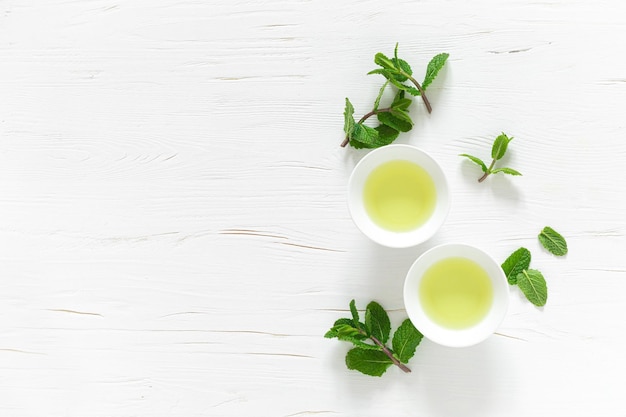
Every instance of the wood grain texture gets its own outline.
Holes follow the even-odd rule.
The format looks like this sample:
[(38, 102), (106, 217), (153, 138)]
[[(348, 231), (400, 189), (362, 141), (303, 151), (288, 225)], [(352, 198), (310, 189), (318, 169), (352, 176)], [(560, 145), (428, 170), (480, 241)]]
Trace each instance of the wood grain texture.
[[(621, 251), (626, 245), (624, 107), (626, 103), (625, 6), (619, 1), (391, 1), (218, 1), (0, 0), (0, 397), (0, 415), (25, 416), (393, 416), (624, 416), (623, 377), (625, 368), (626, 265)], [(546, 308), (536, 309), (512, 288), (510, 312), (496, 335), (476, 347), (450, 350), (424, 340), (411, 364), (410, 376), (393, 368), (379, 380), (346, 370), (343, 362), (348, 346), (321, 337), (334, 320), (346, 314), (351, 297), (361, 306), (374, 298), (390, 311), (394, 326), (405, 318), (401, 289), (408, 266), (425, 250), (444, 241), (476, 244), (500, 260), (523, 244), (533, 252), (533, 265), (545, 274), (550, 294)], [(450, 52), (449, 64), (429, 90), (434, 112), (428, 116), (419, 102), (414, 107), (415, 129), (397, 141), (421, 147), (443, 164), (453, 193), (453, 206), (445, 226), (431, 241), (412, 249), (388, 250), (368, 241), (351, 223), (346, 204), (346, 182), (353, 166), (367, 152), (340, 148), (344, 97), (349, 96), (361, 116), (378, 91), (380, 79), (366, 75), (376, 51), (391, 53), (396, 42), (417, 73), (436, 52)], [(463, 152), (487, 156), (491, 140), (503, 130), (515, 138), (504, 161), (525, 175), (517, 178), (493, 177), (479, 185), (477, 168), (456, 155)], [(541, 249), (535, 235), (548, 224), (568, 238), (570, 254), (559, 260)]]

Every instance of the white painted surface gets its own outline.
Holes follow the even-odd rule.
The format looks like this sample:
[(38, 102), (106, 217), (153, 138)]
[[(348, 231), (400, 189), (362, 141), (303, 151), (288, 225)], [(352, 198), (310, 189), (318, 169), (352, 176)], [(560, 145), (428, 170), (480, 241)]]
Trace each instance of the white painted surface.
[[(434, 416), (626, 416), (623, 400), (626, 340), (625, 189), (626, 9), (620, 1), (421, 1), (125, 1), (32, 1), (0, 0), (0, 416)], [(443, 241), (475, 244), (501, 260), (522, 244), (534, 252), (533, 266), (544, 271), (550, 289), (547, 307), (538, 310), (512, 291), (511, 309), (498, 335), (471, 349), (447, 349), (424, 341), (411, 363), (411, 375), (392, 369), (379, 380), (346, 370), (342, 361), (348, 345), (321, 337), (335, 319), (345, 315), (351, 297), (361, 306), (374, 298), (391, 310), (394, 325), (405, 317), (401, 283), (410, 264), (423, 251)], [(366, 152), (340, 148), (344, 97), (349, 96), (360, 115), (367, 111), (381, 80), (367, 74), (375, 51), (391, 53), (395, 41), (418, 73), (436, 52), (450, 52), (449, 64), (431, 88), (432, 116), (415, 103), (416, 128), (397, 142), (418, 145), (438, 159), (448, 174), (454, 202), (447, 222), (437, 236), (419, 248), (387, 250), (367, 241), (350, 221), (345, 198), (349, 171)], [(463, 152), (487, 155), (490, 141), (502, 130), (516, 137), (506, 163), (526, 174), (520, 178), (493, 177), (478, 185), (476, 169), (456, 155)], [(541, 250), (535, 236), (547, 224), (567, 236), (571, 254), (560, 260)]]

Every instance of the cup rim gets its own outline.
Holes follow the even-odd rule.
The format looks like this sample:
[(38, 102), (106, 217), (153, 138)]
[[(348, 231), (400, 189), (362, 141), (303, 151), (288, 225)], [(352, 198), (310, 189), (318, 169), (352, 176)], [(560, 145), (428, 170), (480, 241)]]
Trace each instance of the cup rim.
[[(438, 162), (426, 152), (412, 145), (402, 144), (391, 144), (373, 150), (366, 155), (355, 165), (348, 182), (348, 204), (351, 217), (354, 223), (361, 232), (373, 241), (384, 246), (394, 248), (405, 248), (415, 246), (424, 242), (434, 236), (444, 223), (450, 209), (450, 193), (446, 176)], [(387, 230), (375, 223), (367, 214), (364, 207), (362, 198), (365, 181), (374, 168), (393, 160), (407, 160), (425, 169), (433, 180), (437, 194), (437, 201), (433, 213), (427, 221), (416, 229), (400, 232)]]
[[(407, 272), (403, 290), (403, 295), (405, 307), (408, 317), (418, 330), (428, 339), (440, 345), (451, 347), (468, 347), (479, 343), (485, 340), (497, 330), (507, 314), (509, 302), (509, 285), (501, 266), (489, 254), (474, 246), (457, 243), (448, 243), (433, 247), (417, 258)], [(493, 303), (485, 318), (475, 325), (461, 329), (452, 329), (444, 327), (432, 321), (421, 307), (419, 296), (419, 287), (425, 270), (437, 261), (452, 257), (463, 257), (478, 263), (487, 273), (493, 285)]]

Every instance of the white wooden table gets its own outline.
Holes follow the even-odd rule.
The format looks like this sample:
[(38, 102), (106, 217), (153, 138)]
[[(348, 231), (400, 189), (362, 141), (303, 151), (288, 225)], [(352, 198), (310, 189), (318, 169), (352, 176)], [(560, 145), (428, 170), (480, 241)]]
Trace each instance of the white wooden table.
[[(625, 233), (626, 89), (626, 8), (621, 1), (394, 1), (230, 1), (0, 0), (0, 416), (152, 417), (171, 416), (626, 416), (624, 400), (626, 289)], [(394, 327), (406, 317), (401, 292), (405, 272), (418, 255), (434, 245), (449, 242), (474, 244), (501, 260), (520, 246), (528, 247), (549, 285), (547, 307), (535, 308), (512, 287), (510, 312), (496, 335), (473, 348), (451, 349), (423, 341), (410, 363), (411, 375), (394, 368), (378, 379), (345, 369), (346, 343), (321, 337), (337, 318), (346, 316), (350, 298), (362, 307), (374, 299), (390, 311)], [(344, 98), (349, 96), (359, 116), (369, 110), (382, 78), (368, 75), (375, 52), (392, 53), (395, 42), (420, 78), (430, 57), (442, 51), (451, 54), (447, 66), (429, 90), (434, 112), (428, 116), (419, 100), (414, 105), (415, 130), (397, 139), (428, 151), (443, 165), (451, 185), (453, 205), (446, 224), (433, 240), (412, 249), (388, 250), (368, 241), (351, 222), (346, 205), (346, 185), (351, 168), (368, 151), (341, 148)], [(522, 172), (524, 177), (493, 177), (478, 185), (479, 169), (457, 156), (465, 152), (487, 157), (492, 139), (502, 131), (515, 137), (504, 162)], [(561, 260), (541, 249), (535, 235), (548, 224), (567, 237), (571, 253)]]

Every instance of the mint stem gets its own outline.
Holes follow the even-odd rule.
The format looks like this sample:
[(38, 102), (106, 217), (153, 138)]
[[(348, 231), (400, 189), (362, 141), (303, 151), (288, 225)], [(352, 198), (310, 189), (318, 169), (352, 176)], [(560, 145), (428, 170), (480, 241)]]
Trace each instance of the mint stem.
[(496, 159), (493, 159), (492, 162), (483, 176), (478, 179), (479, 184), (480, 183), (484, 181), (492, 172), (492, 170), (496, 162)]
[(402, 71), (403, 75), (407, 77), (416, 87), (418, 90), (427, 109), (428, 113), (432, 113), (432, 107), (428, 99), (425, 94), (424, 90), (417, 80), (410, 75)]
[[(377, 346), (379, 346), (384, 353), (388, 356), (393, 363), (406, 373), (410, 373), (411, 369), (399, 361), (387, 347), (375, 337), (371, 335), (368, 336)], [(358, 329), (360, 333), (367, 336), (368, 335), (362, 329)]]
[[(392, 110), (390, 106), (389, 108), (377, 109), (375, 109), (364, 115), (357, 123), (357, 124), (361, 124), (370, 117), (377, 114), (382, 113), (389, 112)], [(341, 147), (346, 147), (349, 142), (350, 138), (347, 134), (344, 140), (341, 144)]]

